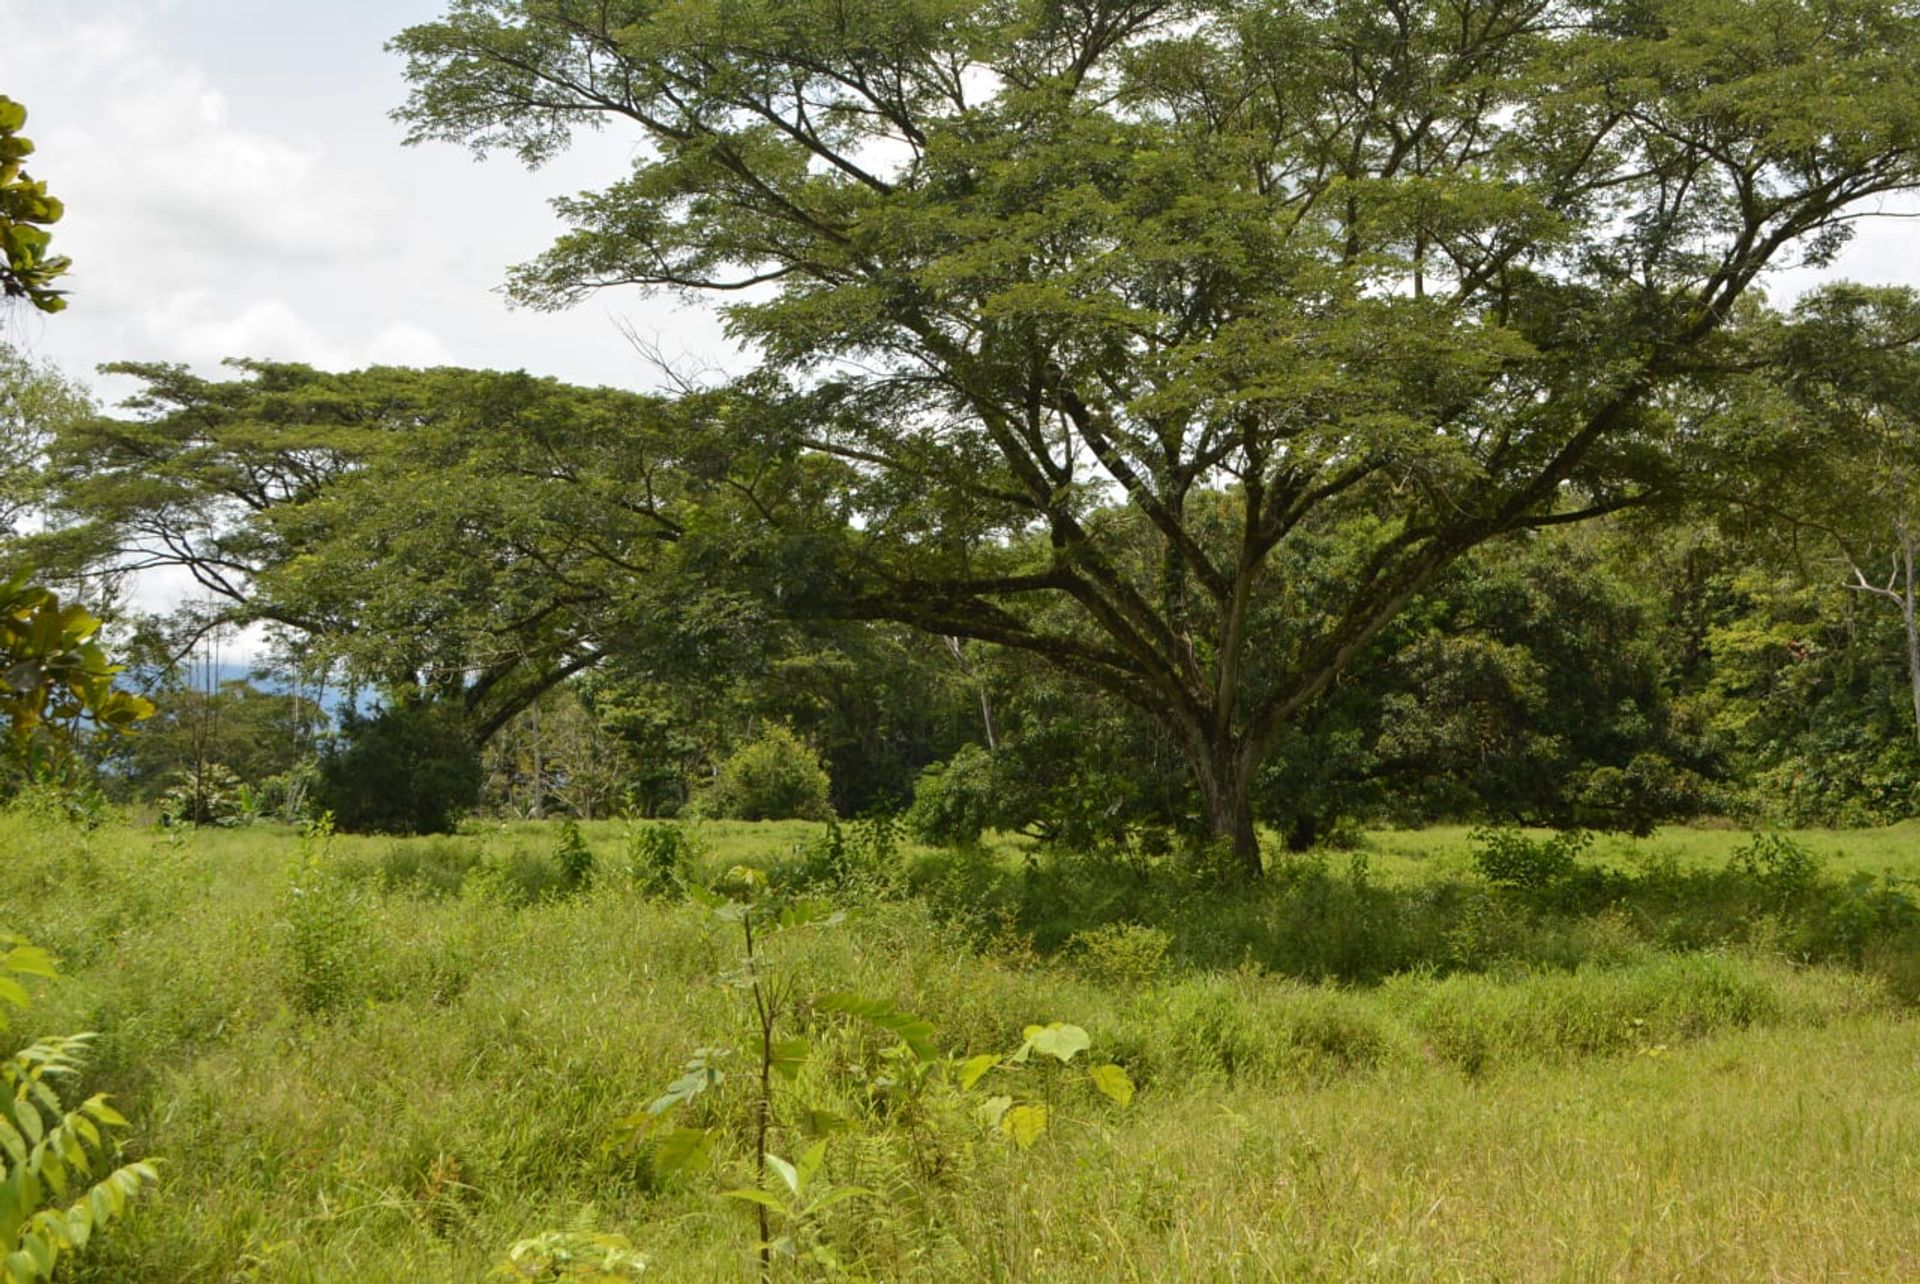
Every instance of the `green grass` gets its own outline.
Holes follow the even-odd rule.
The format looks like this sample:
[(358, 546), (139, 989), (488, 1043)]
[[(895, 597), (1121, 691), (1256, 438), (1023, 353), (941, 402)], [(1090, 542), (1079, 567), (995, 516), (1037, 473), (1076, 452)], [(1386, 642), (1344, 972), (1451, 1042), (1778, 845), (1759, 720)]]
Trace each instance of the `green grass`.
[[(865, 885), (848, 923), (774, 938), (773, 965), (806, 995), (842, 989), (891, 999), (934, 1022), (943, 1052), (1008, 1051), (1027, 1022), (1076, 1021), (1140, 1086), (1131, 1110), (1068, 1091), (1055, 1132), (1024, 1152), (974, 1121), (975, 1094), (936, 1088), (916, 1107), (873, 1105), (885, 1041), (841, 1016), (802, 1007), (814, 1061), (778, 1099), (781, 1118), (822, 1107), (865, 1121), (829, 1147), (830, 1176), (881, 1192), (828, 1213), (823, 1233), (855, 1276), (875, 1279), (1498, 1280), (1899, 1279), (1919, 1273), (1920, 1031), (1908, 1013), (1909, 941), (1893, 929), (1807, 961), (1830, 935), (1846, 874), (1920, 867), (1896, 830), (1803, 836), (1828, 862), (1824, 898), (1756, 914), (1723, 870), (1742, 833), (1671, 830), (1639, 843), (1600, 842), (1587, 860), (1622, 875), (1552, 899), (1499, 895), (1476, 881), (1463, 831), (1372, 834), (1363, 872), (1335, 852), (1252, 894), (1206, 890), (1161, 871), (1103, 877), (1005, 845), (973, 858), (902, 849), (894, 876)], [(720, 1132), (714, 1172), (661, 1179), (641, 1152), (607, 1147), (613, 1122), (654, 1098), (694, 1050), (746, 1039), (733, 938), (695, 906), (648, 901), (622, 872), (622, 826), (583, 826), (599, 867), (592, 887), (568, 896), (548, 882), (556, 825), (489, 826), (445, 840), (338, 838), (313, 872), (289, 832), (105, 830), (86, 835), (1, 816), (0, 928), (31, 934), (65, 960), (14, 1036), (91, 1027), (102, 1035), (84, 1090), (111, 1090), (134, 1121), (132, 1147), (163, 1159), (163, 1187), (70, 1271), (72, 1281), (480, 1280), (519, 1238), (586, 1225), (626, 1233), (669, 1280), (750, 1279), (751, 1219), (712, 1193), (750, 1180), (751, 1111), (737, 1081), (699, 1110)], [(792, 871), (818, 826), (713, 824), (702, 827), (705, 871), (748, 860)], [(338, 948), (342, 977), (303, 990), (299, 963)], [(1088, 929), (1151, 920), (1157, 937)], [(1691, 914), (1666, 902), (1681, 892), (1714, 898)]]

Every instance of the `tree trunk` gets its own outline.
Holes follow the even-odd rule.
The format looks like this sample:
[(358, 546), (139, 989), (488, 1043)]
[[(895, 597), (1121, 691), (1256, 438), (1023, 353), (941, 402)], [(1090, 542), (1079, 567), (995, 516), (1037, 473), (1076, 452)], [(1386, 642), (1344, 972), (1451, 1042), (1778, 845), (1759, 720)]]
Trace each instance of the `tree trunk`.
[(1908, 650), (1909, 672), (1914, 710), (1916, 739), (1920, 742), (1920, 619), (1916, 612), (1916, 541), (1914, 532), (1903, 521), (1896, 524), (1900, 542), (1901, 566), (1904, 580), (1900, 602)]
[(1251, 803), (1252, 768), (1232, 747), (1213, 747), (1200, 761), (1198, 773), (1207, 807), (1207, 816), (1211, 838), (1231, 850), (1235, 867), (1247, 882), (1258, 882), (1263, 876), (1263, 868)]
[(1311, 813), (1302, 813), (1295, 816), (1287, 832), (1286, 847), (1289, 852), (1302, 853), (1312, 850), (1319, 838), (1319, 818)]
[(537, 702), (530, 706), (531, 758), (531, 818), (535, 820), (545, 820), (545, 788), (543, 750), (539, 706)]

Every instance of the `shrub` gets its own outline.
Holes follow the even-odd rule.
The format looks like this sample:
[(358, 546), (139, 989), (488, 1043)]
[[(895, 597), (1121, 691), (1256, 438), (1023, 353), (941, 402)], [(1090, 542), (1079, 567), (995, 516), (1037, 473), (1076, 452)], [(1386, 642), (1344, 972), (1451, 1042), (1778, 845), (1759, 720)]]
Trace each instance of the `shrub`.
[(908, 829), (921, 841), (933, 845), (965, 847), (977, 844), (985, 830), (994, 824), (994, 762), (988, 751), (976, 745), (964, 745), (944, 762), (932, 764), (921, 771), (914, 786), (913, 800), (905, 818)]
[(307, 828), (302, 837), (302, 858), (293, 871), (284, 901), (283, 937), (286, 947), (281, 979), (285, 993), (297, 1011), (321, 1016), (347, 1007), (358, 994), (364, 977), (361, 966), (364, 942), (371, 928), (362, 894), (330, 860), (331, 824), (325, 816)]
[(480, 758), (459, 712), (444, 705), (395, 706), (367, 719), (350, 713), (343, 719), (344, 739), (322, 758), (315, 803), (320, 810), (332, 813), (336, 825), (345, 832), (420, 833), (451, 833), (458, 815), (477, 802), (484, 777)]
[[(76, 1075), (92, 1034), (45, 1037), (0, 1061), (0, 1196), (0, 1282), (20, 1284), (51, 1278), (58, 1260), (83, 1246), (105, 1224), (124, 1215), (127, 1200), (158, 1179), (151, 1164), (135, 1163), (117, 1168), (89, 1186), (96, 1167), (114, 1153), (105, 1130), (127, 1127), (127, 1121), (98, 1093), (68, 1111), (55, 1091), (60, 1082)], [(0, 936), (0, 1032), (7, 1030), (7, 1005), (25, 1008), (28, 995), (16, 976), (53, 977), (52, 962), (42, 950)]]
[(679, 900), (684, 898), (700, 853), (700, 845), (690, 830), (683, 824), (656, 822), (629, 826), (626, 836), (626, 852), (629, 875), (645, 896), (655, 899)]
[(837, 819), (829, 817), (825, 832), (804, 846), (800, 867), (795, 873), (799, 884), (809, 889), (884, 894), (899, 890), (905, 881), (899, 858), (899, 822), (894, 815), (883, 811), (871, 813), (843, 826)]
[(1573, 872), (1577, 858), (1591, 842), (1591, 835), (1581, 830), (1560, 831), (1544, 839), (1533, 839), (1516, 828), (1482, 828), (1474, 830), (1470, 837), (1475, 846), (1474, 860), (1481, 873), (1494, 885), (1518, 890), (1541, 891), (1564, 879)]
[(1163, 972), (1172, 942), (1168, 932), (1135, 924), (1118, 923), (1078, 932), (1069, 943), (1079, 954), (1084, 967), (1097, 979), (1110, 984), (1135, 987), (1150, 983)]
[(1820, 882), (1822, 863), (1811, 851), (1783, 833), (1754, 833), (1750, 841), (1735, 851), (1729, 861), (1729, 872), (1754, 884), (1771, 905), (1782, 908), (1802, 903)]
[(245, 785), (233, 771), (220, 763), (211, 762), (179, 771), (175, 783), (162, 794), (159, 801), (162, 814), (169, 822), (196, 825), (232, 826), (245, 818)]
[(712, 814), (741, 820), (828, 819), (833, 815), (829, 800), (831, 781), (816, 752), (784, 724), (770, 723), (759, 737), (741, 746), (723, 762), (706, 803)]
[(592, 854), (585, 841), (577, 820), (569, 818), (561, 826), (554, 851), (554, 860), (569, 891), (583, 888), (591, 881), (594, 863)]

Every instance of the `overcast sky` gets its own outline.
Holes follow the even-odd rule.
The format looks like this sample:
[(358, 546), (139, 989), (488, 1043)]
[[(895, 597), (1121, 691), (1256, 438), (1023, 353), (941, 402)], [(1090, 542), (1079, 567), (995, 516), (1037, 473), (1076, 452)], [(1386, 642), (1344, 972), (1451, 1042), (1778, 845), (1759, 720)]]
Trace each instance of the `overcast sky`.
[(169, 360), (208, 369), (229, 355), (290, 359), (338, 369), (376, 363), (518, 368), (582, 383), (646, 388), (657, 381), (620, 333), (620, 319), (679, 357), (721, 362), (730, 351), (714, 318), (701, 311), (624, 291), (556, 315), (511, 308), (496, 291), (509, 265), (537, 255), (561, 229), (545, 204), (550, 196), (603, 185), (629, 167), (633, 138), (586, 134), (572, 154), (533, 174), (505, 155), (482, 162), (446, 143), (407, 148), (387, 113), (405, 98), (399, 59), (381, 47), (404, 26), (438, 16), (438, 0), (0, 0), (0, 92), (25, 104), (37, 152), (30, 170), (69, 205), (53, 246), (73, 258), (69, 309), (54, 317), (10, 309), (4, 336), (79, 376), (109, 360)]

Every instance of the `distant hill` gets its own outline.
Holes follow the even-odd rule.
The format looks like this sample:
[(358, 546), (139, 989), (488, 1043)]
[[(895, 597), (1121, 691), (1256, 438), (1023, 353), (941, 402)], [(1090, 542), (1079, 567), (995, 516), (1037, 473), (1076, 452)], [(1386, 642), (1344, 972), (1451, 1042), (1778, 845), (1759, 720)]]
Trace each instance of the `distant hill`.
[[(286, 693), (292, 690), (291, 684), (274, 675), (256, 675), (253, 661), (248, 660), (222, 661), (212, 667), (214, 680), (221, 686), (234, 682), (248, 682), (260, 690), (275, 693)], [(341, 687), (331, 686), (320, 693), (320, 703), (330, 717), (337, 718), (341, 710), (348, 706), (347, 692)], [(190, 668), (189, 684), (197, 687), (206, 685), (208, 666), (204, 663), (195, 663)], [(310, 697), (315, 693), (309, 688), (301, 693)]]

